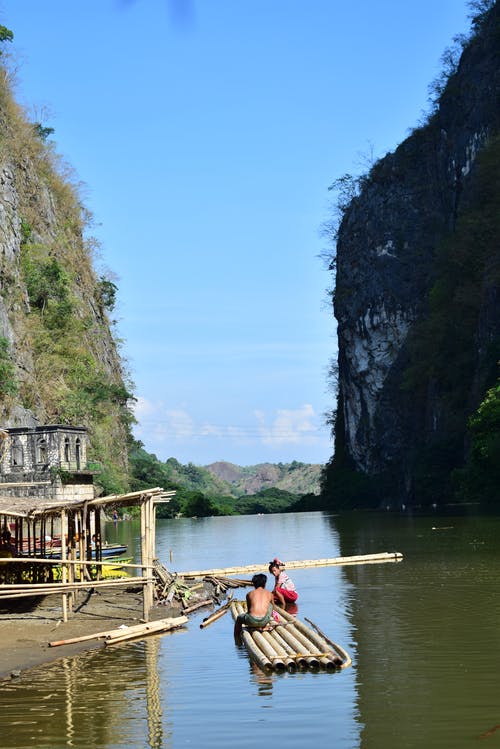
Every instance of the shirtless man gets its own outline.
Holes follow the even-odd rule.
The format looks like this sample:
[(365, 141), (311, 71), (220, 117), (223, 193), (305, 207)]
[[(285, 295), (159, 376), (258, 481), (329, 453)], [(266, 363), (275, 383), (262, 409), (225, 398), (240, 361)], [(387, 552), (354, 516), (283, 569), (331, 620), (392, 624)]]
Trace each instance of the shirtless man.
[(273, 594), (269, 591), (265, 589), (267, 578), (265, 574), (260, 573), (253, 576), (252, 581), (255, 590), (249, 592), (246, 596), (247, 608), (247, 612), (238, 616), (235, 621), (234, 632), (235, 638), (240, 638), (243, 624), (248, 627), (259, 628), (263, 628), (267, 626), (272, 618), (273, 604)]

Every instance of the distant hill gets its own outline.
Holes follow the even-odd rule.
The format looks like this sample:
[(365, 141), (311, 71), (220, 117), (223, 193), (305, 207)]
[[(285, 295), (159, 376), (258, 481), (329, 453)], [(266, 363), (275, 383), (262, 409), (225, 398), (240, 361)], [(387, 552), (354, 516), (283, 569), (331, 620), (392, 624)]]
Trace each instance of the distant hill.
[(280, 463), (276, 464), (266, 463), (243, 467), (224, 461), (219, 461), (203, 467), (211, 474), (231, 487), (231, 494), (238, 496), (252, 495), (264, 489), (277, 488), (297, 495), (308, 494), (319, 494), (320, 489), (319, 482), (322, 468), (322, 464), (307, 464), (296, 461), (286, 464)]
[(319, 506), (321, 465), (300, 463), (296, 461), (288, 464), (275, 464), (267, 463), (243, 467), (227, 462), (217, 462), (207, 466), (198, 466), (191, 463), (184, 465), (172, 457), (163, 463), (155, 455), (145, 451), (141, 443), (137, 442), (132, 447), (129, 456), (132, 479), (130, 488), (134, 491), (153, 486), (162, 486), (166, 489), (175, 489), (176, 494), (170, 503), (158, 507), (158, 517), (183, 517), (284, 512), (323, 509)]

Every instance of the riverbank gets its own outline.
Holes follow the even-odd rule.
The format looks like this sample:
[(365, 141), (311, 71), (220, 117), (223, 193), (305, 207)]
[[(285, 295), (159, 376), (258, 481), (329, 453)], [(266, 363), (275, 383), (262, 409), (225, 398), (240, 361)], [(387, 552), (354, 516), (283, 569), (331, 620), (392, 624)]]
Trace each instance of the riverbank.
[[(93, 634), (126, 625), (137, 624), (143, 621), (142, 594), (140, 587), (132, 586), (118, 591), (91, 588), (80, 591), (72, 613), (67, 622), (63, 622), (60, 596), (10, 601), (0, 608), (0, 679), (15, 678), (27, 669), (84, 651), (106, 647), (103, 640), (94, 639), (63, 646), (50, 647), (49, 642)], [(150, 621), (182, 614), (180, 607), (159, 605), (150, 610)]]

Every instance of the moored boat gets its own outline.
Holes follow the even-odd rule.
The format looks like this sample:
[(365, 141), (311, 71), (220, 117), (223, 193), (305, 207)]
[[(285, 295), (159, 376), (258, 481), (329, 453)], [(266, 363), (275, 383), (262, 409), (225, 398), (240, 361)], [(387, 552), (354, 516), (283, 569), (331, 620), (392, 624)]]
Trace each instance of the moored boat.
[[(123, 555), (127, 552), (127, 546), (119, 544), (106, 544), (101, 547), (101, 553), (102, 559), (105, 559), (119, 557)], [(55, 550), (46, 552), (47, 558), (57, 559), (61, 559), (61, 552), (60, 548)], [(92, 559), (96, 559), (96, 550), (94, 546), (92, 549)], [(77, 549), (76, 554), (76, 558), (79, 558), (79, 552)]]

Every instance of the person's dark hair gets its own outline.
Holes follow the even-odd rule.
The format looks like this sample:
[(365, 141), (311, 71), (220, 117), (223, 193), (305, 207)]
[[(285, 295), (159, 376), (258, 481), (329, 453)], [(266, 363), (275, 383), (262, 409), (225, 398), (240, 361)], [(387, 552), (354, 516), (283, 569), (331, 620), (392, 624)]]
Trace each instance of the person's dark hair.
[(275, 559), (269, 563), (269, 567), (268, 568), (271, 573), (273, 568), (280, 569), (280, 565), (279, 560), (277, 560)]
[(266, 575), (262, 573), (257, 573), (259, 574), (255, 574), (252, 578), (252, 583), (254, 586), (254, 588), (265, 588), (267, 581), (267, 577)]

